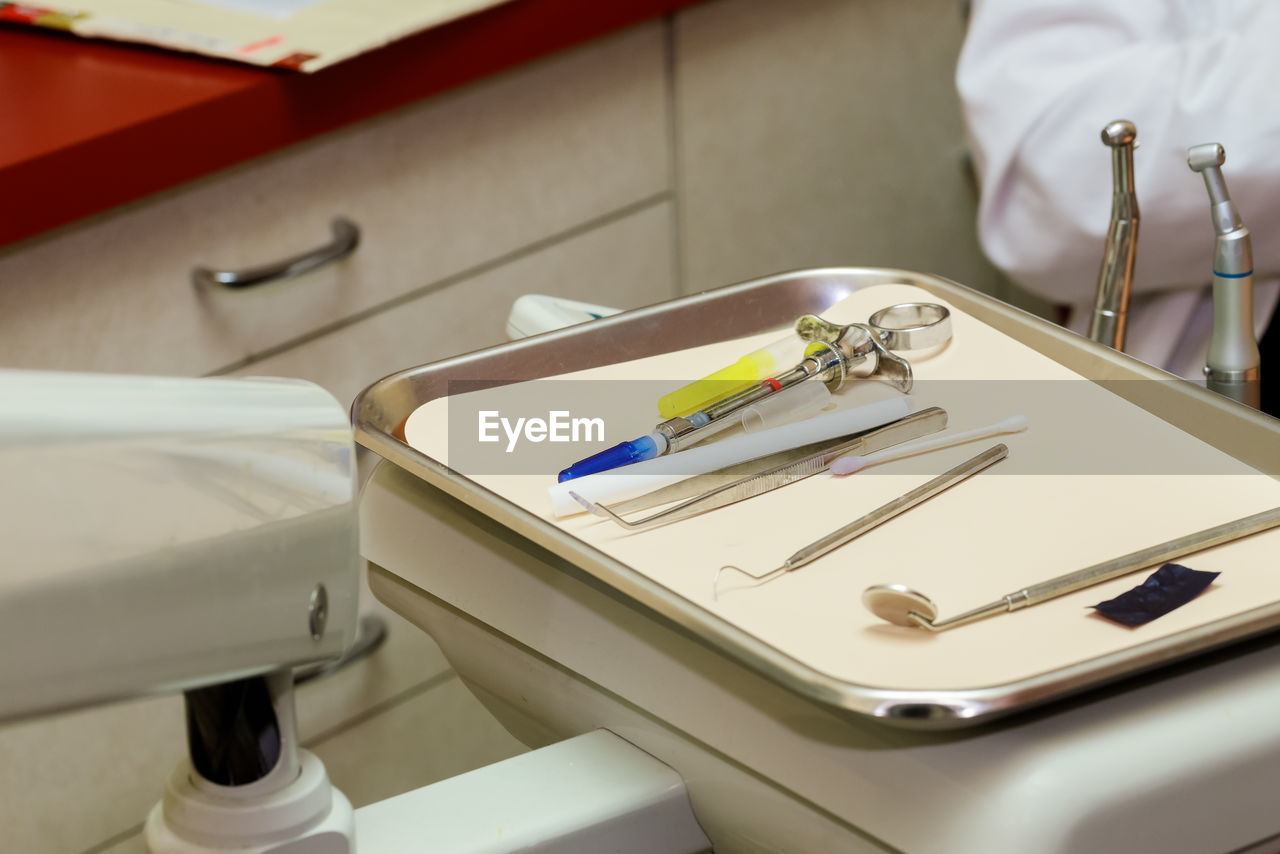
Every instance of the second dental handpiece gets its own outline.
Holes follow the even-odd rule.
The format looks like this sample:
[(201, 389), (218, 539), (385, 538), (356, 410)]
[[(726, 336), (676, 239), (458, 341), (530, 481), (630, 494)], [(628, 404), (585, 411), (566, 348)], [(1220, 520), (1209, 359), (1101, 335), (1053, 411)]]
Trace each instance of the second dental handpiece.
[(1089, 329), (1089, 338), (1118, 350), (1124, 350), (1128, 306), (1134, 271), (1138, 230), (1140, 220), (1134, 184), (1133, 152), (1136, 142), (1136, 127), (1126, 119), (1107, 123), (1100, 135), (1104, 144), (1111, 149), (1113, 186), (1111, 214), (1098, 281), (1094, 308)]
[(1205, 370), (1208, 389), (1256, 408), (1260, 406), (1260, 356), (1253, 324), (1252, 297), (1253, 264), (1250, 235), (1228, 193), (1221, 171), (1225, 158), (1224, 147), (1216, 142), (1191, 147), (1188, 151), (1188, 166), (1203, 176), (1210, 200), (1212, 221), (1217, 235), (1213, 268), (1213, 326)]

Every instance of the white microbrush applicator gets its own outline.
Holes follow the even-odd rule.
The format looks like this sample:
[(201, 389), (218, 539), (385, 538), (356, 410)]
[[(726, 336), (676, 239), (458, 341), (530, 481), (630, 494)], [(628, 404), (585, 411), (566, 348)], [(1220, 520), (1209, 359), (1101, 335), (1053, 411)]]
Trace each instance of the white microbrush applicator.
[(1025, 415), (1015, 415), (994, 424), (961, 432), (922, 439), (863, 456), (851, 455), (839, 458), (830, 465), (829, 472), (834, 475), (845, 475), (854, 473), (866, 467), (971, 441), (1001, 434), (1019, 432), (1027, 428), (1028, 422)]

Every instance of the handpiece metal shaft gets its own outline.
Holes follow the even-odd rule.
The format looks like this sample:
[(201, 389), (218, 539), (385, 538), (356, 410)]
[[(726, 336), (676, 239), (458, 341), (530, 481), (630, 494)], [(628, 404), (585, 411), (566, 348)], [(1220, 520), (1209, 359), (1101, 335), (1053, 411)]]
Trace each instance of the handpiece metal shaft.
[(1089, 338), (1118, 350), (1124, 349), (1128, 307), (1135, 263), (1139, 221), (1139, 213), (1134, 183), (1133, 153), (1136, 140), (1136, 129), (1131, 121), (1117, 120), (1108, 124), (1102, 131), (1102, 141), (1112, 152), (1113, 189), (1111, 215), (1098, 281), (1096, 299), (1089, 331)]
[(1210, 200), (1212, 221), (1217, 235), (1213, 271), (1213, 327), (1205, 369), (1208, 389), (1256, 408), (1260, 406), (1260, 356), (1253, 324), (1253, 265), (1250, 234), (1230, 198), (1220, 168), (1225, 161), (1225, 151), (1219, 143), (1209, 143), (1191, 147), (1188, 151), (1188, 165), (1194, 171), (1202, 174)]

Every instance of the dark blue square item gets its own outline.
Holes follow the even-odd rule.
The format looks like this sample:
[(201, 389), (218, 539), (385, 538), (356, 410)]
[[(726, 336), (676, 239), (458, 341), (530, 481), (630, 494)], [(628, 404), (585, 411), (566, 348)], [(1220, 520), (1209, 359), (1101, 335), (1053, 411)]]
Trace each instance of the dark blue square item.
[(1171, 563), (1161, 567), (1140, 585), (1112, 599), (1093, 606), (1101, 615), (1129, 627), (1139, 626), (1166, 614), (1190, 601), (1197, 596), (1217, 578), (1220, 573), (1199, 571)]

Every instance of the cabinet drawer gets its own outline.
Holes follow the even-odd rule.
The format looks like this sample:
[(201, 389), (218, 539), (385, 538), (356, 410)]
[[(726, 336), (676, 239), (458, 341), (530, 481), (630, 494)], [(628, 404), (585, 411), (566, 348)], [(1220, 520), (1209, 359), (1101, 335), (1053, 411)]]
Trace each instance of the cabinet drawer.
[[(339, 131), (0, 252), (0, 366), (202, 375), (238, 362), (435, 282), (553, 237), (668, 190), (661, 26), (654, 22)], [(236, 292), (194, 288), (189, 275), (195, 265), (237, 269), (274, 260), (328, 240), (330, 219), (338, 214), (356, 221), (362, 229), (362, 244), (352, 256), (298, 278)], [(466, 304), (463, 312), (489, 308)]]
[(427, 292), (417, 298), (236, 371), (240, 375), (290, 376), (315, 381), (348, 405), (365, 386), (397, 370), (505, 342), (505, 322), (513, 301), (525, 293), (542, 293), (626, 309), (677, 297), (672, 244), (672, 203), (663, 202), (474, 276)]

